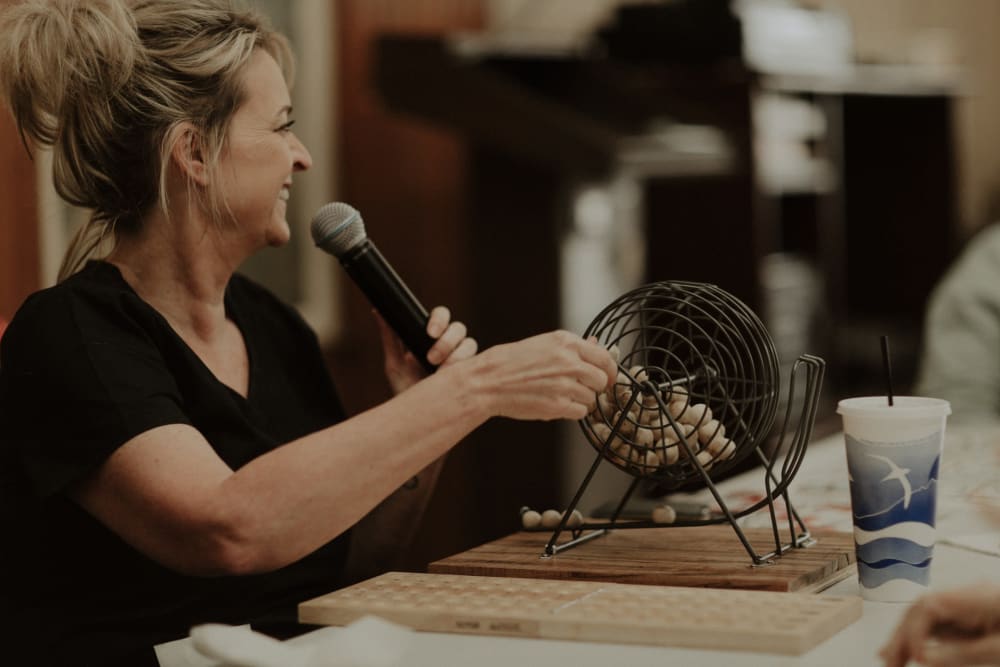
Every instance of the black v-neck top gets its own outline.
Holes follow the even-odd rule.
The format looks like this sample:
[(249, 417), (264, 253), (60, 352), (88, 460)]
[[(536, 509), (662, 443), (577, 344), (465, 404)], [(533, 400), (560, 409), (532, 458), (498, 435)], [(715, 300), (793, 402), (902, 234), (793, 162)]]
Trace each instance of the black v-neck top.
[[(249, 390), (246, 398), (219, 381), (160, 314), (135, 294), (114, 265), (94, 260), (65, 282), (30, 296), (12, 320), (0, 344), (0, 587), (4, 656), (10, 648), (30, 648), (40, 665), (154, 664), (152, 645), (184, 636), (197, 623), (294, 622), (296, 603), (336, 588), (346, 560), (346, 534), (303, 559), (274, 573), (240, 577), (191, 577), (171, 571), (139, 553), (66, 496), (67, 488), (97, 468), (119, 446), (145, 431), (165, 424), (189, 424), (200, 431), (218, 454), (233, 470), (282, 444), (344, 419), (343, 410), (328, 374), (315, 335), (296, 312), (259, 285), (236, 274), (225, 292), (225, 309), (242, 333), (249, 355)], [(14, 664), (31, 664), (28, 654)]]

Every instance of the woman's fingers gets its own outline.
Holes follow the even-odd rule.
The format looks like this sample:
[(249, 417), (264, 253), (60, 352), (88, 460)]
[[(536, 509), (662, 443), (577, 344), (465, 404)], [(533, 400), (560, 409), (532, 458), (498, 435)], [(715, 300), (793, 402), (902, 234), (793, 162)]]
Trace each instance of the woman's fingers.
[(578, 376), (578, 381), (583, 385), (588, 388), (591, 394), (600, 393), (610, 386), (608, 381), (607, 370), (591, 364), (587, 364), (579, 369)]
[(466, 337), (467, 333), (467, 328), (462, 322), (450, 322), (440, 335), (435, 343), (430, 349), (427, 354), (428, 361), (436, 365), (440, 365), (450, 357)]
[(478, 351), (478, 342), (473, 338), (469, 337), (465, 337), (446, 359), (442, 362), (442, 366), (448, 365), (474, 356)]
[(598, 393), (608, 387), (614, 364), (607, 350), (598, 344), (566, 331), (554, 331), (507, 346), (501, 346), (503, 359), (498, 367), (506, 370), (510, 381), (502, 381), (500, 414), (523, 418), (556, 419), (581, 419), (594, 409)]
[(478, 350), (478, 344), (475, 339), (468, 337), (467, 326), (463, 322), (452, 321), (449, 309), (443, 306), (437, 306), (432, 310), (428, 320), (426, 333), (437, 340), (427, 352), (427, 360), (434, 365), (447, 365), (475, 355)]
[(595, 337), (591, 336), (588, 340), (584, 341), (581, 347), (581, 357), (586, 361), (601, 370), (605, 375), (603, 383), (595, 388), (598, 390), (611, 387), (617, 378), (618, 368), (616, 363), (607, 349), (597, 341)]
[(427, 334), (436, 339), (440, 338), (447, 328), (451, 321), (451, 314), (449, 309), (444, 306), (436, 306), (431, 311), (426, 328)]
[(563, 399), (558, 414), (556, 418), (578, 420), (585, 418), (589, 411), (587, 405), (567, 399)]

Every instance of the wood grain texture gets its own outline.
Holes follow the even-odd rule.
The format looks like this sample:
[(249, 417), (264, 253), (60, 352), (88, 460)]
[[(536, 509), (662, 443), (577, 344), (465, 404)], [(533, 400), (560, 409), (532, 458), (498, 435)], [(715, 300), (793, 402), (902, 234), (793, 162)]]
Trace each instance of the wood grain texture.
[(816, 596), (768, 592), (514, 578), (392, 572), (300, 604), (299, 621), (312, 624), (343, 625), (369, 614), (422, 631), (510, 636), (763, 652), (796, 655), (806, 652), (859, 618), (863, 610), (860, 597)]
[[(809, 592), (821, 590), (853, 573), (855, 560), (853, 538), (849, 533), (827, 533), (816, 535), (816, 543), (809, 547), (790, 550), (771, 564), (754, 567), (750, 558), (730, 526), (618, 530), (544, 559), (540, 557), (552, 532), (519, 532), (470, 550), (431, 563), (427, 569), (433, 573), (601, 581), (638, 584), (762, 590), (784, 592)], [(774, 550), (771, 532), (766, 529), (746, 530), (747, 536), (759, 554)]]

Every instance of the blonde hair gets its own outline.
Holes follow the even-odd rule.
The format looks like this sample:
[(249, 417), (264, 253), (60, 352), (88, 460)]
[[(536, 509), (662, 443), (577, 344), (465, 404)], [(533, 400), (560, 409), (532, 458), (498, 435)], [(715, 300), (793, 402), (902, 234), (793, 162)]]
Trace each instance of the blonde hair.
[(74, 236), (58, 274), (60, 281), (78, 270), (108, 236), (114, 244), (120, 235), (137, 231), (145, 213), (157, 204), (168, 215), (165, 177), (178, 126), (188, 121), (198, 129), (197, 142), (210, 173), (204, 204), (220, 219), (224, 204), (213, 184), (231, 118), (243, 101), (241, 74), (257, 47), (275, 58), (291, 84), (293, 62), (288, 43), (261, 15), (224, 0), (25, 0), (0, 12), (0, 94), (9, 106), (26, 148), (33, 141), (53, 148), (53, 177), (57, 193), (69, 203), (93, 210), (88, 221)]

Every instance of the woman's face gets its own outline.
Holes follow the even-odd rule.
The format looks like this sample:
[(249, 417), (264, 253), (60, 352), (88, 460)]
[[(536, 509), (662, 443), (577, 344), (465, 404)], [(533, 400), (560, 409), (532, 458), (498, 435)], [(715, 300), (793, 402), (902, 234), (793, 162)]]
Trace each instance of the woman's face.
[(311, 156), (291, 130), (291, 103), (286, 83), (277, 62), (264, 51), (258, 49), (249, 62), (243, 77), (245, 100), (232, 118), (226, 143), (220, 157), (219, 168), (221, 192), (238, 226), (241, 237), (250, 243), (252, 251), (268, 245), (277, 246), (286, 243), (291, 235), (286, 218), (286, 209), (294, 173), (311, 167)]

